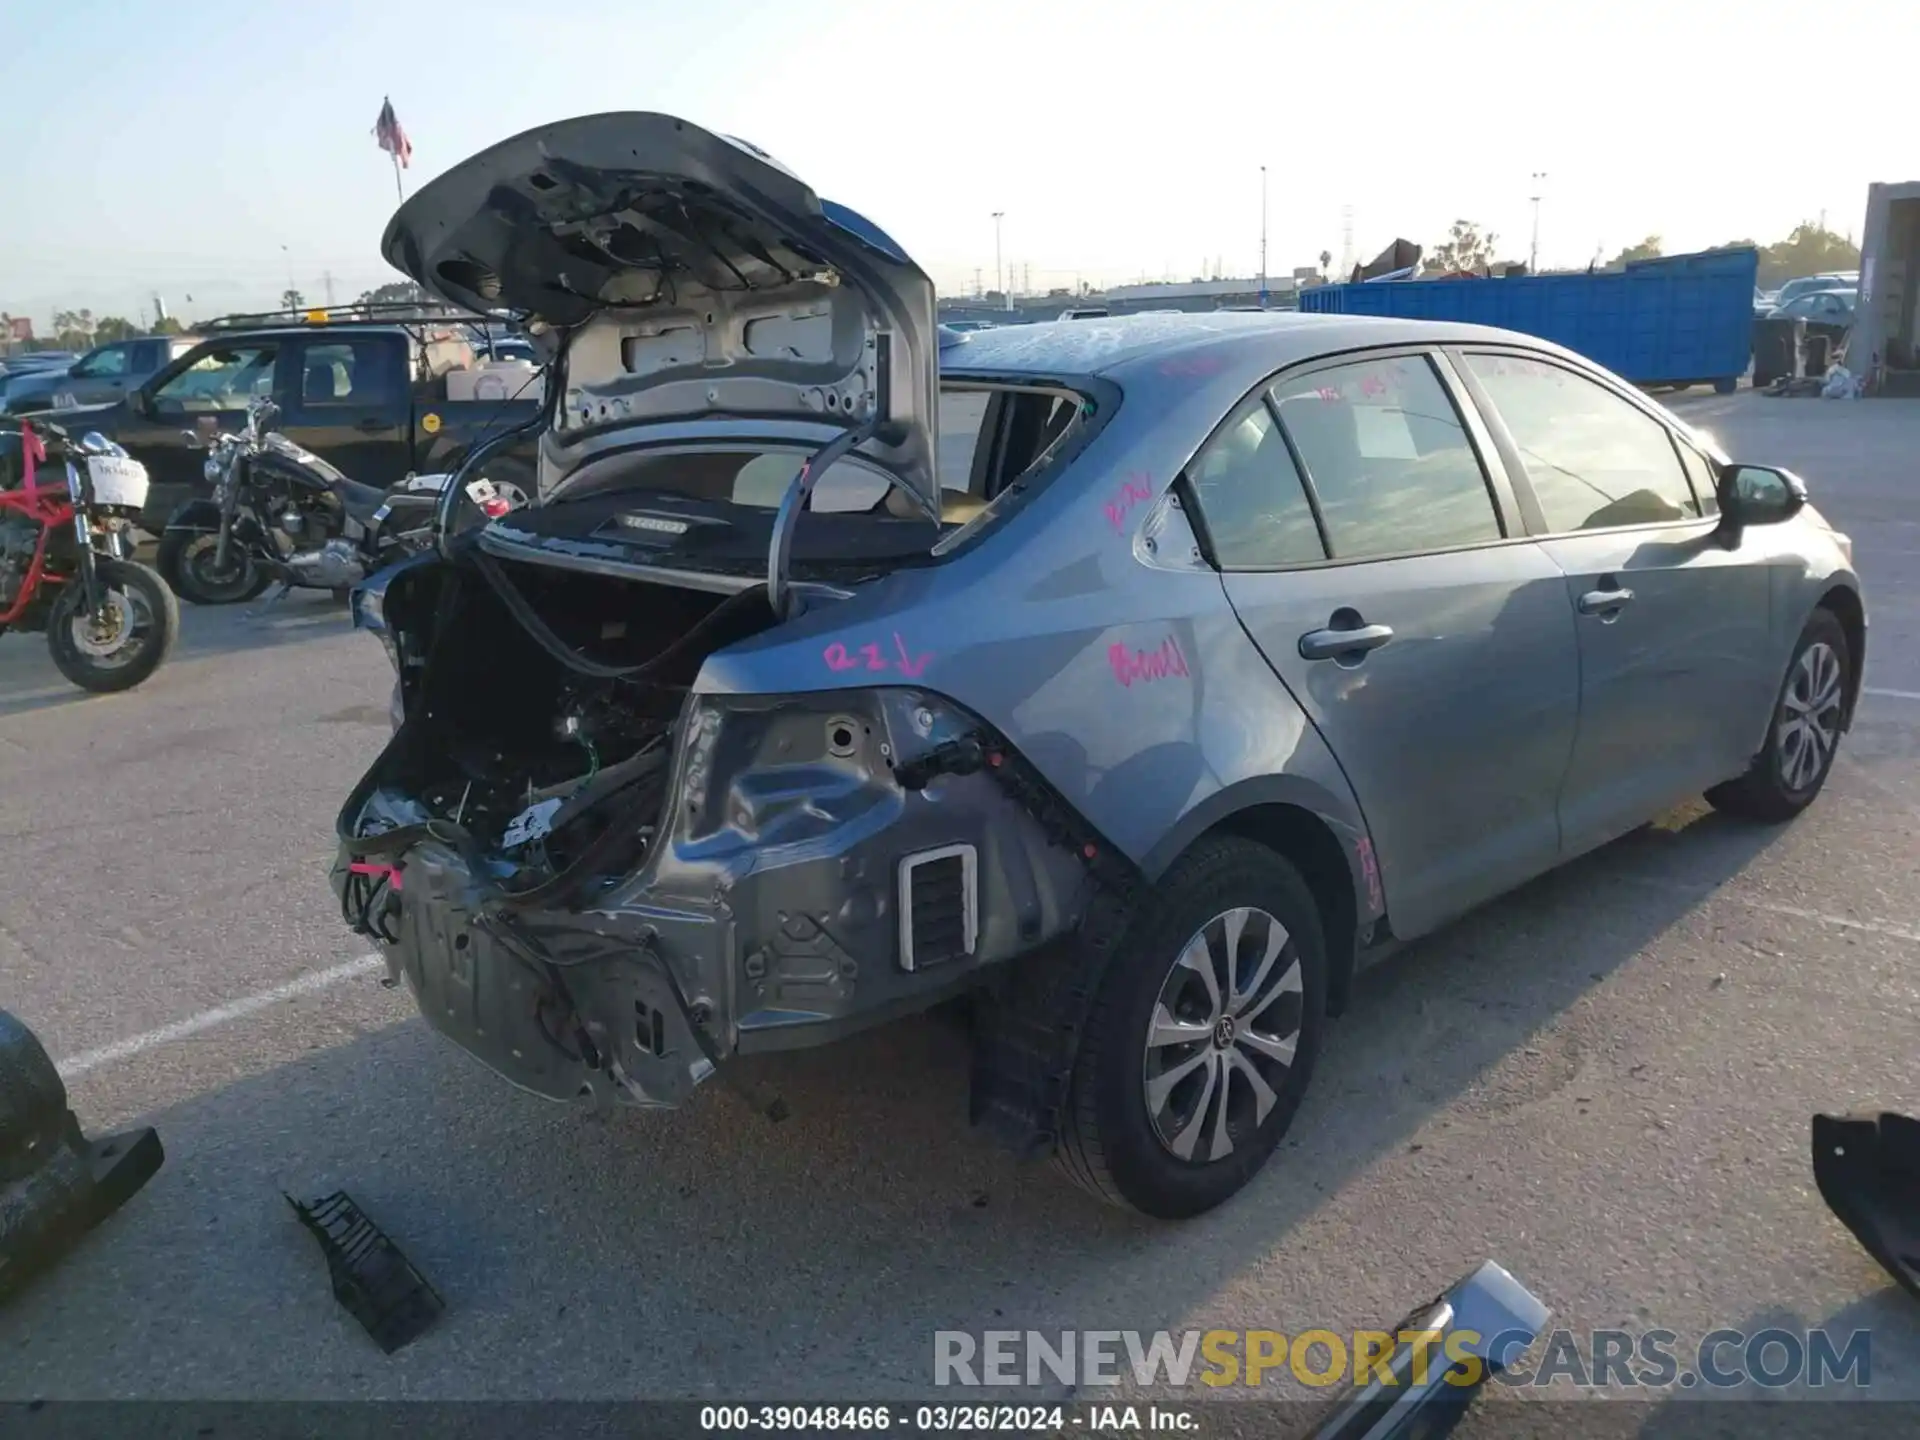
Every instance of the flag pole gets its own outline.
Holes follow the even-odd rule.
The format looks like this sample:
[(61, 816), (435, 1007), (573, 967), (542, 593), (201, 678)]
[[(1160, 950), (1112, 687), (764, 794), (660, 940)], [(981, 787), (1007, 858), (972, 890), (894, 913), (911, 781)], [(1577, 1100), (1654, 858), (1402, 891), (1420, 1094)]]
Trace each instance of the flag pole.
[(398, 153), (391, 153), (390, 157), (392, 164), (396, 190), (396, 201), (404, 204), (404, 195), (402, 186), (401, 169)]

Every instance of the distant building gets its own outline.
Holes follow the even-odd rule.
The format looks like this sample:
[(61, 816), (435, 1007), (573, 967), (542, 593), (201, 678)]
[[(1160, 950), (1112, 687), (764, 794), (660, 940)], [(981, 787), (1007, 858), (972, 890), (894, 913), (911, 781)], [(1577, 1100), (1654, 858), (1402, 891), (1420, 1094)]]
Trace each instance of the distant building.
[[(981, 320), (1003, 325), (1054, 320), (1067, 310), (1104, 306), (1117, 316), (1153, 311), (1210, 312), (1215, 310), (1258, 308), (1262, 302), (1258, 277), (1122, 285), (1080, 294), (1058, 289), (1046, 296), (1015, 296), (1009, 309), (996, 292), (983, 297), (943, 298), (939, 303), (940, 319)], [(1276, 309), (1296, 309), (1298, 291), (1307, 281), (1290, 276), (1268, 276), (1266, 306)]]
[[(1261, 284), (1257, 277), (1229, 278), (1168, 283), (1158, 282), (1110, 287), (1102, 298), (1117, 314), (1153, 309), (1173, 309), (1185, 311), (1208, 311), (1229, 306), (1259, 305)], [(1266, 282), (1268, 305), (1291, 308), (1297, 299), (1293, 277), (1269, 276)]]

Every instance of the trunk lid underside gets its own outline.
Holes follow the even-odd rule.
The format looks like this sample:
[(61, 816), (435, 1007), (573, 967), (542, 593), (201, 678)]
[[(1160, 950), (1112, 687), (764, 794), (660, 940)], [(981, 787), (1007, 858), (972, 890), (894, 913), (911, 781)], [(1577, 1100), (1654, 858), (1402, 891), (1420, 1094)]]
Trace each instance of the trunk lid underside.
[(717, 420), (760, 422), (768, 439), (858, 436), (857, 450), (934, 515), (940, 500), (934, 470), (938, 346), (932, 282), (888, 236), (856, 213), (826, 201), (756, 148), (662, 114), (613, 112), (540, 126), (482, 152), (431, 182), (397, 211), (382, 241), (385, 258), (431, 292), (469, 308), (519, 311), (542, 342), (563, 347), (564, 387), (547, 449), (548, 461), (564, 471), (576, 455), (648, 426)]

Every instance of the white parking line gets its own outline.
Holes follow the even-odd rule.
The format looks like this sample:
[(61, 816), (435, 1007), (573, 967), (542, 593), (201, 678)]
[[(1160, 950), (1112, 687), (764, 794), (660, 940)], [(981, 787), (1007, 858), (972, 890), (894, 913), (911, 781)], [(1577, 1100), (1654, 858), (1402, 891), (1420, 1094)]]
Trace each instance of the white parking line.
[(370, 954), (301, 976), (293, 981), (228, 1002), (177, 1022), (61, 1060), (56, 1065), (63, 1080), (70, 1081), (90, 1071), (190, 1037), (296, 997), (317, 991), (383, 967), (386, 961), (380, 954)]
[(1862, 687), (1862, 693), (1873, 696), (1916, 701), (1920, 701), (1920, 691), (1914, 691), (1868, 687)]
[(1751, 897), (1727, 886), (1711, 887), (1684, 883), (1634, 873), (1621, 873), (1620, 878), (1635, 884), (1672, 893), (1692, 896), (1701, 900), (1724, 899), (1756, 910), (1920, 944), (1920, 931), (1878, 922), (1859, 920)]

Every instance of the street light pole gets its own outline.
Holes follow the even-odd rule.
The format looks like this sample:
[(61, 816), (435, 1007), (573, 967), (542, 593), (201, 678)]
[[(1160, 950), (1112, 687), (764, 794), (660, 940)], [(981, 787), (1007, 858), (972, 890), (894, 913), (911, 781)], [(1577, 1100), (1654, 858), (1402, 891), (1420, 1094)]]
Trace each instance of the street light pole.
[(1262, 217), (1260, 247), (1259, 282), (1259, 302), (1262, 309), (1267, 308), (1268, 300), (1267, 267), (1268, 204), (1267, 167), (1263, 164), (1260, 168), (1261, 182), (1261, 199)]
[(1533, 229), (1528, 274), (1538, 274), (1539, 217), (1540, 213), (1541, 192), (1546, 176), (1546, 172), (1532, 172), (1534, 193), (1531, 198), (1533, 210)]
[(1005, 213), (997, 211), (991, 214), (995, 224), (996, 240), (996, 287), (1002, 295), (1003, 308), (1011, 310), (1010, 297), (1007, 293), (1002, 258), (1002, 223)]

